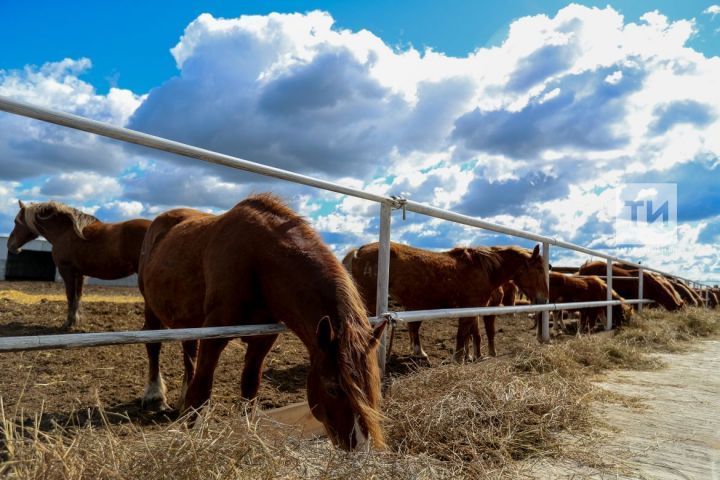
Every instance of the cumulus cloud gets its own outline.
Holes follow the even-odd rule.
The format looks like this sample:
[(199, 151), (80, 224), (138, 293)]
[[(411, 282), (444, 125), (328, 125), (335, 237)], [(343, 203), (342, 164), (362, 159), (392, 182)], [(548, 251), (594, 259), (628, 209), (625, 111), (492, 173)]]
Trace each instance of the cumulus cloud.
[[(90, 65), (88, 60), (71, 60), (0, 74), (1, 93), (287, 169), (337, 180), (379, 193), (397, 194), (508, 224), (604, 248), (611, 244), (612, 219), (606, 207), (612, 186), (631, 181), (679, 182), (679, 215), (690, 224), (682, 239), (688, 245), (708, 237), (711, 227), (696, 224), (720, 213), (702, 202), (714, 198), (710, 184), (720, 155), (720, 123), (718, 119), (720, 64), (686, 45), (696, 30), (694, 20), (670, 20), (659, 12), (650, 12), (630, 23), (614, 8), (590, 8), (573, 4), (552, 15), (535, 15), (515, 20), (499, 46), (480, 48), (463, 57), (451, 57), (435, 51), (392, 48), (371, 32), (338, 29), (328, 13), (278, 14), (222, 19), (205, 14), (190, 23), (172, 51), (179, 73), (150, 91), (146, 98), (117, 88), (101, 96), (79, 78)], [(14, 196), (21, 187), (41, 195), (58, 195), (91, 205), (93, 196), (103, 195), (108, 216), (151, 214), (169, 206), (186, 205), (215, 211), (229, 208), (249, 193), (270, 189), (289, 197), (292, 204), (310, 217), (336, 249), (371, 240), (378, 230), (376, 205), (134, 148), (122, 148), (104, 140), (0, 115), (0, 158), (19, 158), (1, 174)], [(461, 243), (513, 241), (503, 237), (411, 216), (396, 225), (393, 238), (435, 248)], [(96, 187), (83, 189), (78, 172), (95, 181)]]
[[(81, 169), (107, 173), (117, 173), (125, 163), (127, 157), (121, 146), (95, 136), (5, 113), (0, 115), (0, 161), (2, 165), (0, 179), (19, 179)], [(48, 63), (39, 67), (29, 66), (21, 70), (0, 70), (0, 95), (88, 117), (117, 125), (124, 125), (131, 114), (141, 102), (141, 97), (127, 90), (113, 88), (105, 95), (97, 94), (93, 86), (81, 80), (79, 76), (92, 66), (88, 59), (66, 59), (59, 62)]]

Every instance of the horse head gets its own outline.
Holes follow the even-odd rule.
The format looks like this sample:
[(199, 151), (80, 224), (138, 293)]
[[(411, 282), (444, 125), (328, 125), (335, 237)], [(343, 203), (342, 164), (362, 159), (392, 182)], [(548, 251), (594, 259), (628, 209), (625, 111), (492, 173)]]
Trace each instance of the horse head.
[(519, 289), (531, 300), (538, 305), (546, 302), (548, 298), (548, 287), (543, 262), (543, 258), (540, 254), (539, 245), (536, 245), (530, 256), (525, 255), (520, 266), (516, 271), (512, 279)]
[[(319, 321), (316, 333), (317, 349), (311, 353), (310, 371), (307, 380), (307, 390), (308, 400), (313, 416), (323, 424), (332, 442), (346, 450), (352, 450), (369, 447), (371, 438), (376, 446), (385, 446), (379, 424), (380, 378), (374, 355), (387, 321), (380, 322), (369, 335), (358, 330), (341, 332), (336, 331), (329, 318), (325, 316)], [(346, 324), (339, 328), (350, 330), (356, 328)]]
[(38, 232), (30, 227), (26, 222), (25, 216), (26, 210), (26, 206), (22, 201), (18, 200), (18, 204), (20, 209), (14, 220), (14, 227), (7, 241), (7, 247), (10, 252), (14, 254), (18, 254), (24, 245), (35, 239), (39, 236)]

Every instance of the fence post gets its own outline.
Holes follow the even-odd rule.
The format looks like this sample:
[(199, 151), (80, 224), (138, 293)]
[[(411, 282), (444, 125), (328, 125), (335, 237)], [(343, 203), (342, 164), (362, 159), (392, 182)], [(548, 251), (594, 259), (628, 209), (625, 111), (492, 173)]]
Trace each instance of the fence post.
[[(608, 258), (607, 263), (607, 271), (606, 275), (607, 293), (606, 297), (608, 301), (612, 301), (612, 292), (613, 288), (612, 283), (612, 260)], [(612, 330), (612, 306), (608, 305), (606, 308), (606, 323), (605, 330)]]
[[(392, 207), (388, 202), (381, 203), (380, 216), (379, 248), (378, 253), (378, 266), (376, 298), (376, 316), (380, 316), (388, 311), (389, 279), (390, 255), (390, 232)], [(381, 338), (377, 353), (378, 362), (381, 378), (385, 376), (387, 332), (387, 327)]]
[[(545, 302), (549, 303), (549, 290), (550, 286), (549, 275), (549, 266), (550, 246), (548, 242), (543, 242), (542, 249), (543, 263), (546, 283), (548, 287), (548, 297)], [(549, 311), (544, 311), (541, 315), (541, 340), (544, 344), (550, 341), (549, 323)]]
[(707, 286), (705, 286), (705, 307), (708, 308), (709, 306), (709, 287)]
[[(638, 299), (642, 300), (643, 298), (644, 300), (644, 277), (643, 268), (639, 266), (638, 273), (639, 277), (638, 278)], [(638, 313), (641, 313), (643, 308), (643, 303), (639, 303), (638, 306)]]

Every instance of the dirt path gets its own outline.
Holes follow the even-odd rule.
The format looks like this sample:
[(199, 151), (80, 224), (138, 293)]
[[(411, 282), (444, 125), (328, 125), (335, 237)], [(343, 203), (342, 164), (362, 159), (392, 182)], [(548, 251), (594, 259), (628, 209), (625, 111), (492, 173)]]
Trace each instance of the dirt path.
[(615, 471), (601, 473), (590, 468), (567, 465), (537, 465), (531, 472), (539, 478), (622, 478), (663, 480), (668, 479), (720, 479), (720, 341), (707, 341), (700, 344), (696, 350), (685, 354), (668, 354), (658, 355), (669, 367), (649, 372), (624, 371), (611, 373), (601, 386), (612, 391), (640, 398), (648, 408), (644, 409), (623, 408), (615, 405), (602, 407), (601, 414), (617, 432), (600, 449), (606, 462), (615, 465)]

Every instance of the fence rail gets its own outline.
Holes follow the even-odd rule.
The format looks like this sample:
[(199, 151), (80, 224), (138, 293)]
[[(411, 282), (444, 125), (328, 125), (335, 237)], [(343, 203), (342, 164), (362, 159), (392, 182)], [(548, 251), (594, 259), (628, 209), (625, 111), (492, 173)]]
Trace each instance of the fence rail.
[[(567, 309), (573, 308), (586, 308), (583, 303), (534, 305), (525, 307), (485, 307), (472, 309), (440, 310), (412, 312), (388, 312), (387, 300), (389, 271), (390, 238), (392, 209), (401, 209), (452, 222), (542, 243), (547, 278), (549, 274), (547, 267), (551, 245), (604, 259), (608, 265), (607, 284), (611, 288), (612, 282), (612, 262), (625, 264), (639, 269), (638, 276), (642, 279), (642, 271), (649, 271), (676, 278), (695, 285), (697, 282), (562, 240), (487, 222), (479, 219), (423, 204), (410, 200), (376, 194), (220, 153), (71, 114), (65, 113), (0, 96), (0, 110), (98, 135), (227, 167), (256, 173), (375, 202), (381, 205), (380, 218), (380, 248), (378, 261), (377, 312), (402, 321), (410, 321), (467, 316), (472, 312), (489, 312), (488, 308), (498, 312), (543, 312), (541, 326), (543, 340), (549, 340), (548, 313), (559, 305), (567, 305)], [(95, 346), (103, 344), (136, 343), (145, 343), (147, 334), (152, 334), (154, 339), (177, 340), (183, 335), (194, 335), (182, 339), (203, 338), (218, 338), (204, 336), (203, 329), (185, 329), (165, 332), (114, 332), (91, 334), (57, 335), (52, 338), (76, 341), (83, 337), (77, 346)], [(246, 335), (260, 335), (271, 333), (265, 330), (268, 326), (248, 326), (244, 327), (218, 327), (207, 330), (207, 335), (231, 336)], [(44, 346), (54, 344), (44, 336), (40, 337), (8, 337), (0, 340), (0, 346), (26, 338), (25, 349), (58, 348), (70, 348), (71, 343), (50, 347)], [(607, 306), (607, 329), (612, 325), (611, 290), (608, 288), (608, 302), (589, 302), (596, 306)], [(219, 328), (248, 329), (252, 327), (265, 327), (252, 333), (222, 332)], [(639, 280), (639, 300), (631, 300), (627, 303), (638, 303), (638, 309), (646, 302), (643, 298), (642, 280)], [(384, 348), (380, 348), (378, 360), (384, 371)], [(104, 340), (112, 343), (96, 343)]]
[[(172, 329), (66, 334), (28, 336), (0, 337), (0, 353), (41, 350), (82, 348), (91, 347), (200, 339), (233, 338), (248, 336), (267, 335), (284, 333), (289, 330), (282, 324), (271, 324), (269, 325), (253, 325)], [(428, 310), (422, 311), (400, 311), (387, 314), (392, 320), (403, 323), (429, 320), (515, 313), (528, 313), (603, 307), (607, 305), (620, 305), (620, 301), (600, 301), (596, 302), (558, 303), (539, 305)], [(652, 300), (630, 300), (624, 303), (652, 303)], [(369, 317), (373, 324), (381, 320), (377, 317)]]

